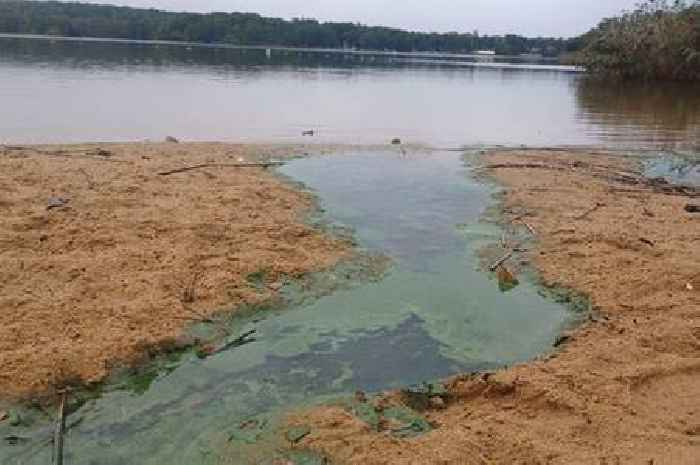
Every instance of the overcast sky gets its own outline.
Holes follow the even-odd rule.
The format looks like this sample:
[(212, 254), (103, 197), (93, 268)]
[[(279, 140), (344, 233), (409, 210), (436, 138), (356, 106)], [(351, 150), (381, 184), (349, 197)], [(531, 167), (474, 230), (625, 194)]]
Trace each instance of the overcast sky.
[(93, 3), (106, 3), (180, 11), (240, 11), (255, 12), (267, 16), (288, 18), (299, 17), (311, 17), (326, 21), (350, 21), (373, 25), (384, 25), (422, 31), (454, 31), (465, 32), (477, 29), (484, 34), (516, 33), (531, 36), (571, 36), (585, 32), (603, 18), (633, 7), (637, 0), (110, 0), (81, 0)]

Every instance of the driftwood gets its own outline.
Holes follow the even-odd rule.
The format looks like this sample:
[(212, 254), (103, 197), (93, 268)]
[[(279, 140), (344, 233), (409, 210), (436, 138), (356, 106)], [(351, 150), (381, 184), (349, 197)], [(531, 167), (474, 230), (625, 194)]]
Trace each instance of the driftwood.
[(490, 164), (485, 167), (488, 169), (539, 169), (551, 170), (564, 171), (565, 168), (548, 165), (529, 163), (523, 164)]
[(533, 236), (535, 236), (537, 235), (536, 231), (533, 226), (532, 226), (528, 223), (527, 222), (523, 222), (523, 223)]
[(501, 266), (514, 255), (514, 251), (512, 250), (505, 255), (492, 264), (489, 268), (489, 270), (493, 272)]
[(598, 202), (594, 207), (592, 207), (582, 214), (574, 218), (577, 220), (581, 220), (584, 219), (592, 213), (599, 209), (600, 208), (605, 206), (605, 204), (601, 203)]
[(61, 393), (56, 422), (54, 437), (53, 460), (53, 465), (63, 465), (64, 434), (65, 430), (65, 412), (67, 397), (67, 392), (65, 391)]
[(249, 339), (249, 337), (255, 334), (257, 330), (253, 329), (243, 334), (234, 340), (230, 342), (215, 350), (212, 355), (226, 351), (255, 341), (255, 339)]
[(206, 168), (219, 168), (223, 167), (240, 168), (253, 168), (257, 167), (268, 168), (272, 166), (279, 166), (284, 165), (284, 162), (261, 162), (259, 163), (208, 163), (190, 166), (163, 172), (159, 172), (158, 175), (165, 176), (199, 169)]

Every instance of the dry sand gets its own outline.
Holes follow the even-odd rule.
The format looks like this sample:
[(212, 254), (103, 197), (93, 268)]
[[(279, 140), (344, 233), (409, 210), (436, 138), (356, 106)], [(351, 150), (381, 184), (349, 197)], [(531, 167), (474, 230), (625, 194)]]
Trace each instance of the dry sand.
[[(113, 367), (138, 362), (162, 349), (185, 343), (178, 339), (192, 321), (244, 304), (258, 303), (272, 296), (284, 278), (328, 268), (349, 252), (349, 244), (330, 238), (303, 223), (304, 213), (313, 206), (313, 198), (291, 187), (263, 168), (212, 167), (160, 177), (157, 172), (203, 163), (236, 163), (291, 155), (292, 148), (249, 147), (223, 144), (165, 144), (96, 145), (0, 148), (0, 398), (7, 400), (49, 395), (58, 386), (68, 383), (94, 383), (104, 379)], [(266, 289), (258, 290), (247, 281), (248, 274), (264, 271)], [(50, 198), (70, 199), (66, 207), (47, 209)], [(188, 288), (194, 289), (194, 295), (184, 296)]]
[[(448, 381), (450, 396), (447, 407), (426, 412), (437, 429), (414, 440), (400, 440), (385, 432), (371, 432), (367, 426), (340, 408), (324, 407), (295, 418), (293, 422), (313, 425), (312, 433), (300, 444), (325, 454), (336, 464), (481, 464), (656, 464), (700, 464), (700, 215), (683, 211), (690, 199), (643, 185), (630, 185), (638, 167), (633, 160), (601, 155), (547, 151), (493, 153), (485, 157), (489, 173), (507, 188), (503, 205), (505, 217), (528, 223), (537, 234), (537, 246), (523, 256), (538, 269), (546, 286), (568, 286), (590, 296), (595, 311), (589, 321), (572, 334), (570, 340), (555, 354), (490, 375), (467, 375)], [(401, 399), (396, 392), (389, 397)]]

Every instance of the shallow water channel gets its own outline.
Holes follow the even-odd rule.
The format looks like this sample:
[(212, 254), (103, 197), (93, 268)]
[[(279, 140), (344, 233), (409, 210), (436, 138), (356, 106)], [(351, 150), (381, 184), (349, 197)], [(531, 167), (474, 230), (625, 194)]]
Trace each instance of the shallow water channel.
[[(576, 317), (562, 305), (542, 296), (529, 277), (511, 292), (501, 292), (495, 279), (479, 269), (476, 249), (500, 239), (499, 228), (481, 221), (488, 206), (493, 205), (496, 188), (471, 177), (469, 165), (459, 153), (404, 154), (379, 151), (375, 153), (348, 153), (294, 160), (280, 170), (281, 174), (302, 183), (319, 196), (324, 218), (337, 227), (350, 227), (361, 249), (391, 257), (389, 268), (380, 279), (357, 281), (324, 296), (306, 300), (285, 309), (247, 314), (231, 323), (237, 332), (257, 329), (256, 341), (203, 360), (188, 352), (155, 379), (136, 390), (111, 387), (69, 417), (65, 464), (135, 465), (249, 463), (246, 459), (222, 458), (221, 450), (231, 450), (229, 439), (234, 426), (256, 415), (275, 417), (286, 410), (351, 394), (359, 389), (371, 392), (439, 379), (461, 372), (497, 367), (528, 359), (550, 349), (555, 336)], [(49, 464), (51, 456), (49, 421), (14, 428), (0, 424), (0, 436), (15, 435), (24, 439), (12, 447), (5, 441), (0, 448), (1, 464)]]

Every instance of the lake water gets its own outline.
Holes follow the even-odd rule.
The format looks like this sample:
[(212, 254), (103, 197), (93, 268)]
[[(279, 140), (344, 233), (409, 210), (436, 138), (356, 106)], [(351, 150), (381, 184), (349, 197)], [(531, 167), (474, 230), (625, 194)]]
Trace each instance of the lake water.
[[(354, 271), (341, 268), (322, 275), (335, 291), (300, 299), (298, 291), (286, 290), (293, 302), (287, 308), (237, 314), (229, 323), (233, 336), (255, 328), (255, 341), (202, 360), (191, 352), (161, 361), (146, 371), (106, 385), (101, 395), (70, 414), (66, 439), (66, 465), (87, 465), (268, 463), (280, 444), (273, 439), (264, 444), (241, 433), (241, 425), (262, 425), (261, 434), (274, 434), (274, 419), (289, 409), (351, 395), (356, 390), (379, 391), (524, 361), (549, 350), (557, 334), (581, 317), (551, 296), (543, 294), (531, 277), (521, 276), (520, 286), (506, 291), (479, 266), (477, 250), (500, 240), (500, 229), (481, 221), (496, 189), (473, 178), (461, 152), (437, 151), (421, 154), (359, 149), (355, 152), (297, 160), (280, 169), (281, 174), (308, 187), (319, 196), (325, 220), (352, 231), (361, 249), (391, 258), (387, 273), (376, 279), (355, 279)], [(182, 139), (274, 142), (387, 143), (392, 137), (444, 147), (485, 144), (598, 144), (635, 147), (691, 148), (699, 143), (700, 97), (695, 87), (672, 85), (658, 87), (612, 86), (589, 82), (571, 69), (548, 65), (360, 55), (275, 50), (268, 56), (265, 50), (0, 38), (0, 143), (159, 140), (170, 134)], [(50, 463), (51, 418), (35, 409), (27, 411), (23, 425), (0, 424), (0, 463), (15, 465)], [(688, 177), (688, 171), (668, 163), (649, 164), (649, 171)], [(319, 132), (313, 139), (300, 136), (308, 128)]]
[[(600, 144), (630, 147), (690, 147), (700, 145), (700, 90), (697, 85), (617, 85), (591, 82), (570, 68), (547, 65), (474, 61), (467, 58), (413, 58), (278, 50), (248, 49), (0, 38), (0, 143), (160, 140), (169, 134), (185, 140), (217, 140), (251, 142), (386, 143), (395, 137), (411, 142), (447, 147), (482, 144), (531, 145)], [(316, 137), (301, 137), (302, 130), (317, 130)]]

